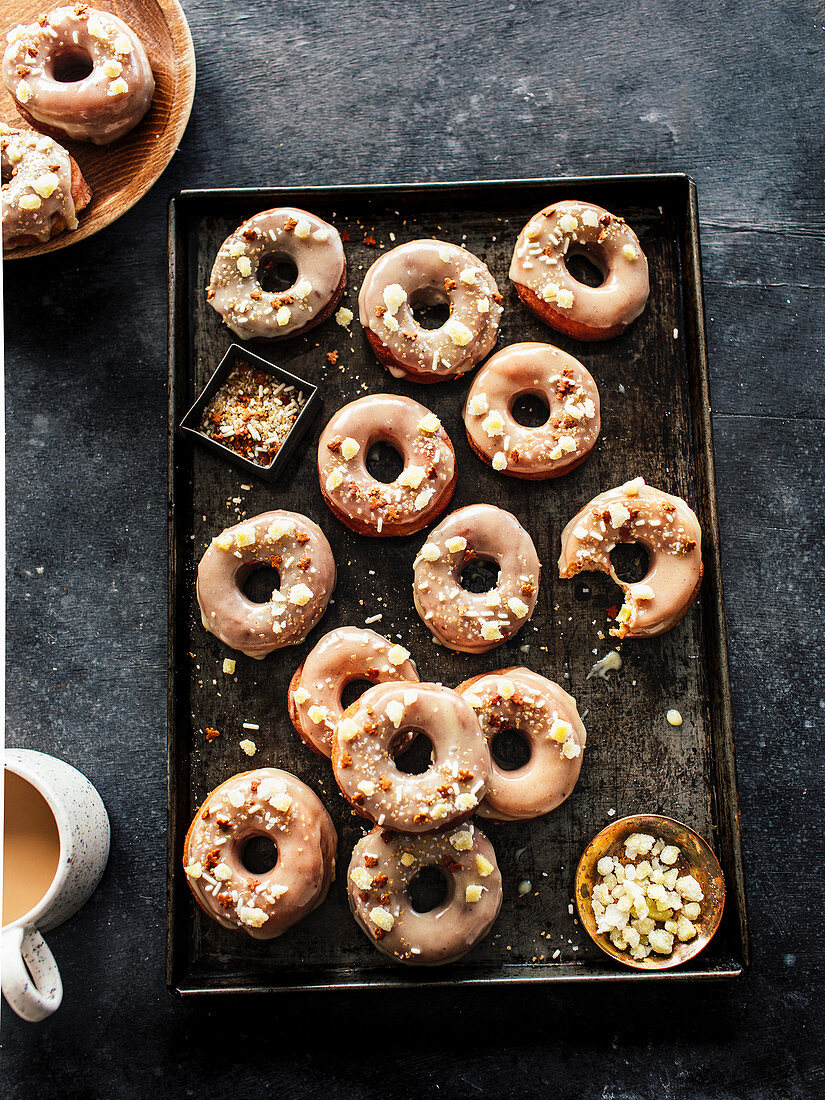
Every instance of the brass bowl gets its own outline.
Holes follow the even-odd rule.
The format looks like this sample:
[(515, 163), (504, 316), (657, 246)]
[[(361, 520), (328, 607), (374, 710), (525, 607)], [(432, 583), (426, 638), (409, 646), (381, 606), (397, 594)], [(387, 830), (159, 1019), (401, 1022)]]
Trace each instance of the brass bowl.
[[(654, 814), (638, 814), (617, 819), (596, 835), (585, 850), (578, 864), (575, 879), (575, 901), (581, 923), (594, 943), (606, 954), (623, 965), (640, 970), (665, 970), (681, 965), (696, 956), (707, 946), (719, 927), (725, 905), (725, 886), (723, 873), (713, 850), (701, 836), (688, 826), (671, 818)], [(625, 842), (632, 833), (647, 833), (679, 848), (684, 856), (677, 865), (682, 873), (690, 873), (697, 879), (705, 896), (700, 916), (694, 923), (697, 927), (697, 936), (685, 944), (675, 940), (672, 953), (666, 956), (652, 954), (645, 959), (637, 960), (613, 945), (608, 935), (596, 932), (596, 919), (591, 905), (592, 891), (599, 877), (596, 864), (604, 856), (622, 856)]]

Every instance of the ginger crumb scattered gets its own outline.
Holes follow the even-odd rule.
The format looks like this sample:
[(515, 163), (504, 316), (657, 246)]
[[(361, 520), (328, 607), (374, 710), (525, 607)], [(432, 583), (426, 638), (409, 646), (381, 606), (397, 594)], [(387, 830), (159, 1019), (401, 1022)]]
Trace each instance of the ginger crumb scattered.
[(236, 667), (236, 661), (232, 659), (226, 658), (223, 660), (222, 669), (223, 673), (230, 675), (234, 674)]
[(244, 739), (239, 742), (239, 746), (246, 755), (250, 757), (256, 754), (257, 748), (255, 742), (249, 739)]

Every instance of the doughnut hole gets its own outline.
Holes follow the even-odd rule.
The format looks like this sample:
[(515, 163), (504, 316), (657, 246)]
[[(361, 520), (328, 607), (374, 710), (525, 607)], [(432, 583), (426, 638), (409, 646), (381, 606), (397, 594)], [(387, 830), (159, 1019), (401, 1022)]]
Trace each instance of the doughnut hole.
[(625, 583), (632, 584), (642, 580), (648, 574), (650, 566), (649, 554), (647, 550), (642, 544), (633, 542), (619, 543), (611, 552), (610, 557), (613, 568), (619, 578)]
[(533, 428), (545, 426), (550, 416), (550, 410), (543, 397), (537, 394), (528, 392), (515, 396), (510, 405), (510, 413), (515, 421), (523, 426)]
[(341, 693), (341, 703), (342, 709), (345, 709), (357, 700), (366, 690), (375, 684), (371, 681), (359, 679), (354, 679), (347, 682), (344, 686)]
[(251, 563), (239, 571), (238, 583), (243, 595), (253, 603), (264, 604), (271, 600), (273, 591), (280, 588), (281, 580), (278, 569), (266, 563)]
[(274, 868), (278, 860), (278, 849), (276, 844), (269, 835), (257, 835), (250, 838), (243, 843), (240, 854), (240, 861), (247, 872), (254, 875), (266, 874)]
[(50, 61), (46, 71), (54, 80), (60, 83), (76, 83), (85, 79), (93, 72), (94, 66), (91, 56), (82, 46), (70, 45), (55, 53)]
[(267, 254), (260, 259), (257, 276), (260, 286), (267, 293), (282, 293), (294, 286), (298, 279), (298, 268), (294, 261), (286, 256), (275, 254)]
[(571, 247), (564, 259), (567, 270), (571, 277), (581, 284), (594, 288), (601, 286), (606, 280), (606, 264), (600, 249), (596, 245), (588, 247)]
[(433, 746), (428, 736), (420, 731), (410, 745), (409, 738), (412, 731), (402, 731), (396, 737), (389, 751), (397, 770), (405, 774), (415, 775), (424, 774), (433, 764)]
[(496, 733), (491, 739), (490, 748), (494, 763), (501, 771), (512, 772), (517, 771), (525, 767), (530, 761), (532, 754), (529, 740), (521, 730), (511, 727), (505, 727)]
[(434, 330), (442, 327), (451, 315), (449, 300), (444, 292), (434, 288), (424, 288), (410, 294), (409, 303), (415, 321), (421, 329)]
[(477, 557), (464, 565), (458, 582), (463, 589), (472, 593), (482, 593), (493, 590), (497, 586), (500, 572), (498, 563), (494, 560)]
[(416, 913), (427, 913), (443, 906), (448, 899), (449, 889), (447, 877), (440, 867), (434, 865), (421, 868), (410, 882), (407, 888), (407, 893), (411, 906)]
[(386, 484), (394, 482), (401, 473), (405, 464), (402, 456), (394, 445), (386, 441), (381, 440), (372, 444), (367, 451), (366, 466), (369, 473), (376, 481)]

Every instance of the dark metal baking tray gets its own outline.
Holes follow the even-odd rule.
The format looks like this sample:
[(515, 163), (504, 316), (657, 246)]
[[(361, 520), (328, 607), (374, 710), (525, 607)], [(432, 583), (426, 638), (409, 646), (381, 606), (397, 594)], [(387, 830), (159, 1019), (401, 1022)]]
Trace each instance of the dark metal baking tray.
[[(675, 981), (736, 977), (749, 962), (714, 474), (695, 185), (683, 174), (595, 178), (326, 188), (183, 191), (170, 202), (169, 399), (168, 985), (179, 993), (337, 989), (581, 980)], [(309, 753), (291, 727), (284, 702), (291, 674), (320, 635), (336, 625), (357, 624), (381, 613), (373, 628), (403, 640), (417, 661), (422, 678), (453, 684), (479, 672), (521, 662), (562, 683), (577, 697), (590, 735), (580, 781), (569, 800), (547, 819), (486, 827), (502, 867), (506, 898), (490, 937), (461, 961), (442, 968), (416, 972), (395, 965), (377, 953), (349, 915), (344, 880), (351, 849), (364, 824), (342, 803), (327, 763)], [(237, 470), (175, 434), (174, 427), (233, 338), (205, 300), (204, 290), (218, 245), (242, 220), (263, 208), (288, 204), (307, 208), (334, 223), (347, 238), (347, 305), (354, 309), (363, 273), (384, 248), (416, 237), (435, 236), (464, 244), (490, 266), (505, 300), (501, 344), (533, 339), (555, 343), (583, 360), (600, 385), (603, 429), (597, 449), (584, 465), (558, 482), (526, 482), (497, 475), (470, 453), (460, 411), (470, 379), (424, 387), (399, 383), (378, 366), (356, 321), (348, 332), (331, 320), (302, 337), (252, 347), (294, 373), (320, 385), (326, 411), (298, 447), (278, 485), (244, 489)], [(409, 394), (438, 413), (456, 448), (460, 478), (451, 508), (482, 500), (512, 510), (532, 534), (545, 569), (534, 619), (514, 640), (482, 656), (460, 655), (436, 646), (412, 607), (412, 560), (424, 535), (379, 542), (358, 537), (336, 521), (321, 500), (314, 453), (322, 421), (350, 399), (378, 390)], [(298, 774), (322, 796), (339, 830), (339, 874), (324, 905), (278, 940), (263, 943), (220, 928), (193, 903), (179, 867), (184, 835), (196, 807), (209, 791), (238, 770), (274, 764)], [(576, 861), (588, 841), (614, 815), (655, 811), (686, 821), (710, 840), (725, 870), (729, 899), (722, 926), (707, 952), (674, 972), (627, 972), (606, 960), (568, 913)], [(559, 582), (555, 568), (560, 530), (581, 504), (598, 492), (638, 476), (691, 502), (703, 524), (705, 576), (699, 600), (679, 626), (662, 637), (622, 644), (623, 669), (607, 681), (586, 677), (594, 661), (609, 650), (606, 608), (618, 602), (618, 589), (600, 575)], [(209, 539), (240, 516), (281, 507), (304, 512), (322, 525), (339, 566), (338, 587), (327, 613), (302, 646), (279, 651), (260, 663), (228, 651), (201, 627), (194, 593), (195, 567)], [(547, 329), (520, 305), (506, 274), (515, 237), (529, 216), (548, 202), (570, 197), (593, 201), (628, 219), (650, 259), (652, 290), (646, 312), (619, 338), (600, 344), (579, 344)], [(259, 750), (251, 761), (238, 747), (243, 736), (253, 736)], [(685, 715), (682, 727), (669, 727), (664, 713), (673, 706)], [(238, 661), (234, 678), (220, 672), (226, 655)], [(221, 737), (207, 744), (202, 730), (219, 728)], [(526, 879), (533, 888), (521, 898), (516, 886)], [(261, 725), (257, 733), (241, 729), (245, 720)]]

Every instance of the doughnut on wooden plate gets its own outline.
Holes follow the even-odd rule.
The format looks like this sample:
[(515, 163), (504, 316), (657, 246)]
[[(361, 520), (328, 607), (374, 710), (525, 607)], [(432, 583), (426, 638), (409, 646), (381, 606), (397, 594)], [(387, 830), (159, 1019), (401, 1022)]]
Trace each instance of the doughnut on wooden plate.
[[(116, 15), (132, 27), (146, 48), (157, 87), (149, 111), (134, 129), (110, 145), (98, 146), (84, 142), (61, 140), (79, 166), (92, 192), (92, 201), (80, 216), (78, 230), (63, 233), (48, 242), (20, 247), (6, 254), (5, 259), (17, 259), (50, 252), (87, 238), (123, 215), (145, 194), (161, 175), (181, 140), (189, 118), (195, 90), (195, 55), (188, 25), (178, 0), (100, 0), (99, 7)], [(4, 49), (6, 33), (18, 23), (31, 23), (41, 14), (61, 5), (58, 0), (0, 0), (0, 30)], [(15, 128), (32, 129), (19, 113), (10, 95), (0, 82), (0, 119)]]

